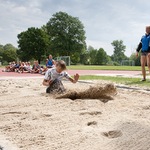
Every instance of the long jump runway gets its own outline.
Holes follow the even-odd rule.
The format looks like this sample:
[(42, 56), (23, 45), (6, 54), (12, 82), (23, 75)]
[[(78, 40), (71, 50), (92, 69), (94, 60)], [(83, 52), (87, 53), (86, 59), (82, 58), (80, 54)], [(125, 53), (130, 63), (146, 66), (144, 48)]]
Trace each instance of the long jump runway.
[[(137, 77), (141, 76), (141, 71), (124, 71), (108, 70), (67, 70), (67, 72), (71, 75), (73, 75), (77, 73), (82, 76), (83, 75), (93, 75), (108, 76), (120, 76), (133, 77)], [(5, 68), (0, 68), (0, 79), (4, 79), (8, 78), (6, 79), (13, 78), (43, 78), (43, 75), (38, 74), (24, 73), (8, 72), (3, 72), (1, 71)]]

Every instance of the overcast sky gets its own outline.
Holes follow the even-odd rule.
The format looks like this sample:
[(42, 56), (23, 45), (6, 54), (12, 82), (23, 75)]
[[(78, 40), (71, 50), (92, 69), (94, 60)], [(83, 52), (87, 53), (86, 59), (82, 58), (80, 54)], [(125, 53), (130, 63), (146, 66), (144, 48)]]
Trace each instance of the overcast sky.
[(48, 22), (52, 15), (57, 12), (61, 11), (65, 12), (74, 17), (78, 17), (83, 24), (85, 28), (86, 34), (86, 40), (87, 46), (91, 46), (97, 49), (102, 47), (106, 51), (108, 55), (113, 55), (113, 48), (111, 44), (112, 40), (122, 40), (126, 46), (126, 50), (125, 55), (130, 56), (132, 52), (134, 52), (136, 47), (140, 41), (141, 37), (145, 32), (145, 26), (150, 25), (150, 1), (148, 0), (102, 0), (0, 0), (0, 44), (4, 45), (10, 43), (17, 47), (17, 36), (20, 32), (25, 31), (30, 27), (40, 27)]

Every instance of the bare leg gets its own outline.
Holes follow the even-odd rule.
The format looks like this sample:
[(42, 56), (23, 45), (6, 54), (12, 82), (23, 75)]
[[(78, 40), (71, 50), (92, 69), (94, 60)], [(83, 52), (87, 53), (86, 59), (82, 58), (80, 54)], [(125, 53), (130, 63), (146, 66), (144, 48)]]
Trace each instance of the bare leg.
[(55, 79), (46, 90), (46, 93), (54, 93), (52, 92), (57, 93), (62, 93), (66, 90), (65, 89), (61, 81), (57, 79)]
[(143, 80), (146, 80), (146, 72), (145, 68), (146, 60), (146, 56), (142, 55), (141, 58), (141, 64), (142, 70)]
[(150, 52), (147, 57), (147, 64), (149, 72), (150, 75)]

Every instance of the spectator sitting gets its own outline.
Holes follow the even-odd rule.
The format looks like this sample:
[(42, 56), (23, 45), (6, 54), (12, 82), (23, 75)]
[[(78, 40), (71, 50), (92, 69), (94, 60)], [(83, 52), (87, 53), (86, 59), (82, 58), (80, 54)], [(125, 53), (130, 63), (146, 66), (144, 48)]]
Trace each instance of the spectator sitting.
[(40, 73), (40, 74), (45, 75), (45, 74), (48, 69), (47, 65), (48, 63), (48, 59), (46, 59), (46, 64), (45, 65), (46, 67), (41, 66)]
[(18, 73), (23, 73), (24, 69), (25, 65), (26, 66), (25, 62), (21, 62), (20, 66), (19, 67)]
[(9, 65), (6, 66), (4, 70), (1, 71), (3, 72), (10, 72), (12, 70), (10, 70), (12, 63), (11, 61), (9, 64)]
[(20, 60), (19, 63), (15, 65), (15, 72), (19, 72), (19, 69), (22, 63)]
[(41, 68), (38, 62), (39, 61), (34, 61), (34, 65), (33, 65), (31, 73), (39, 73), (40, 72), (40, 68)]
[(13, 69), (16, 73), (18, 69), (19, 69), (20, 65), (21, 64), (16, 62), (13, 68)]
[(32, 67), (30, 63), (31, 62), (26, 62), (26, 66), (24, 68), (24, 72), (28, 73), (32, 72)]

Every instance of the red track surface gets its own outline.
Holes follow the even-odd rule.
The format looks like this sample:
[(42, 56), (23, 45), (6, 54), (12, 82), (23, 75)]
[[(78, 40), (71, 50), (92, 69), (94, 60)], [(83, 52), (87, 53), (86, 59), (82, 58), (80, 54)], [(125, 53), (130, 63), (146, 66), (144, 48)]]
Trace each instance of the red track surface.
[[(71, 75), (73, 75), (77, 73), (81, 75), (106, 75), (110, 76), (109, 75), (113, 76), (114, 75), (129, 76), (136, 76), (142, 73), (139, 71), (123, 71), (107, 70), (68, 70), (68, 73)], [(12, 78), (17, 77), (15, 78), (20, 77), (43, 77), (42, 75), (38, 74), (23, 73), (9, 72), (2, 72), (3, 68), (0, 68), (0, 78), (7, 77), (14, 77)]]

